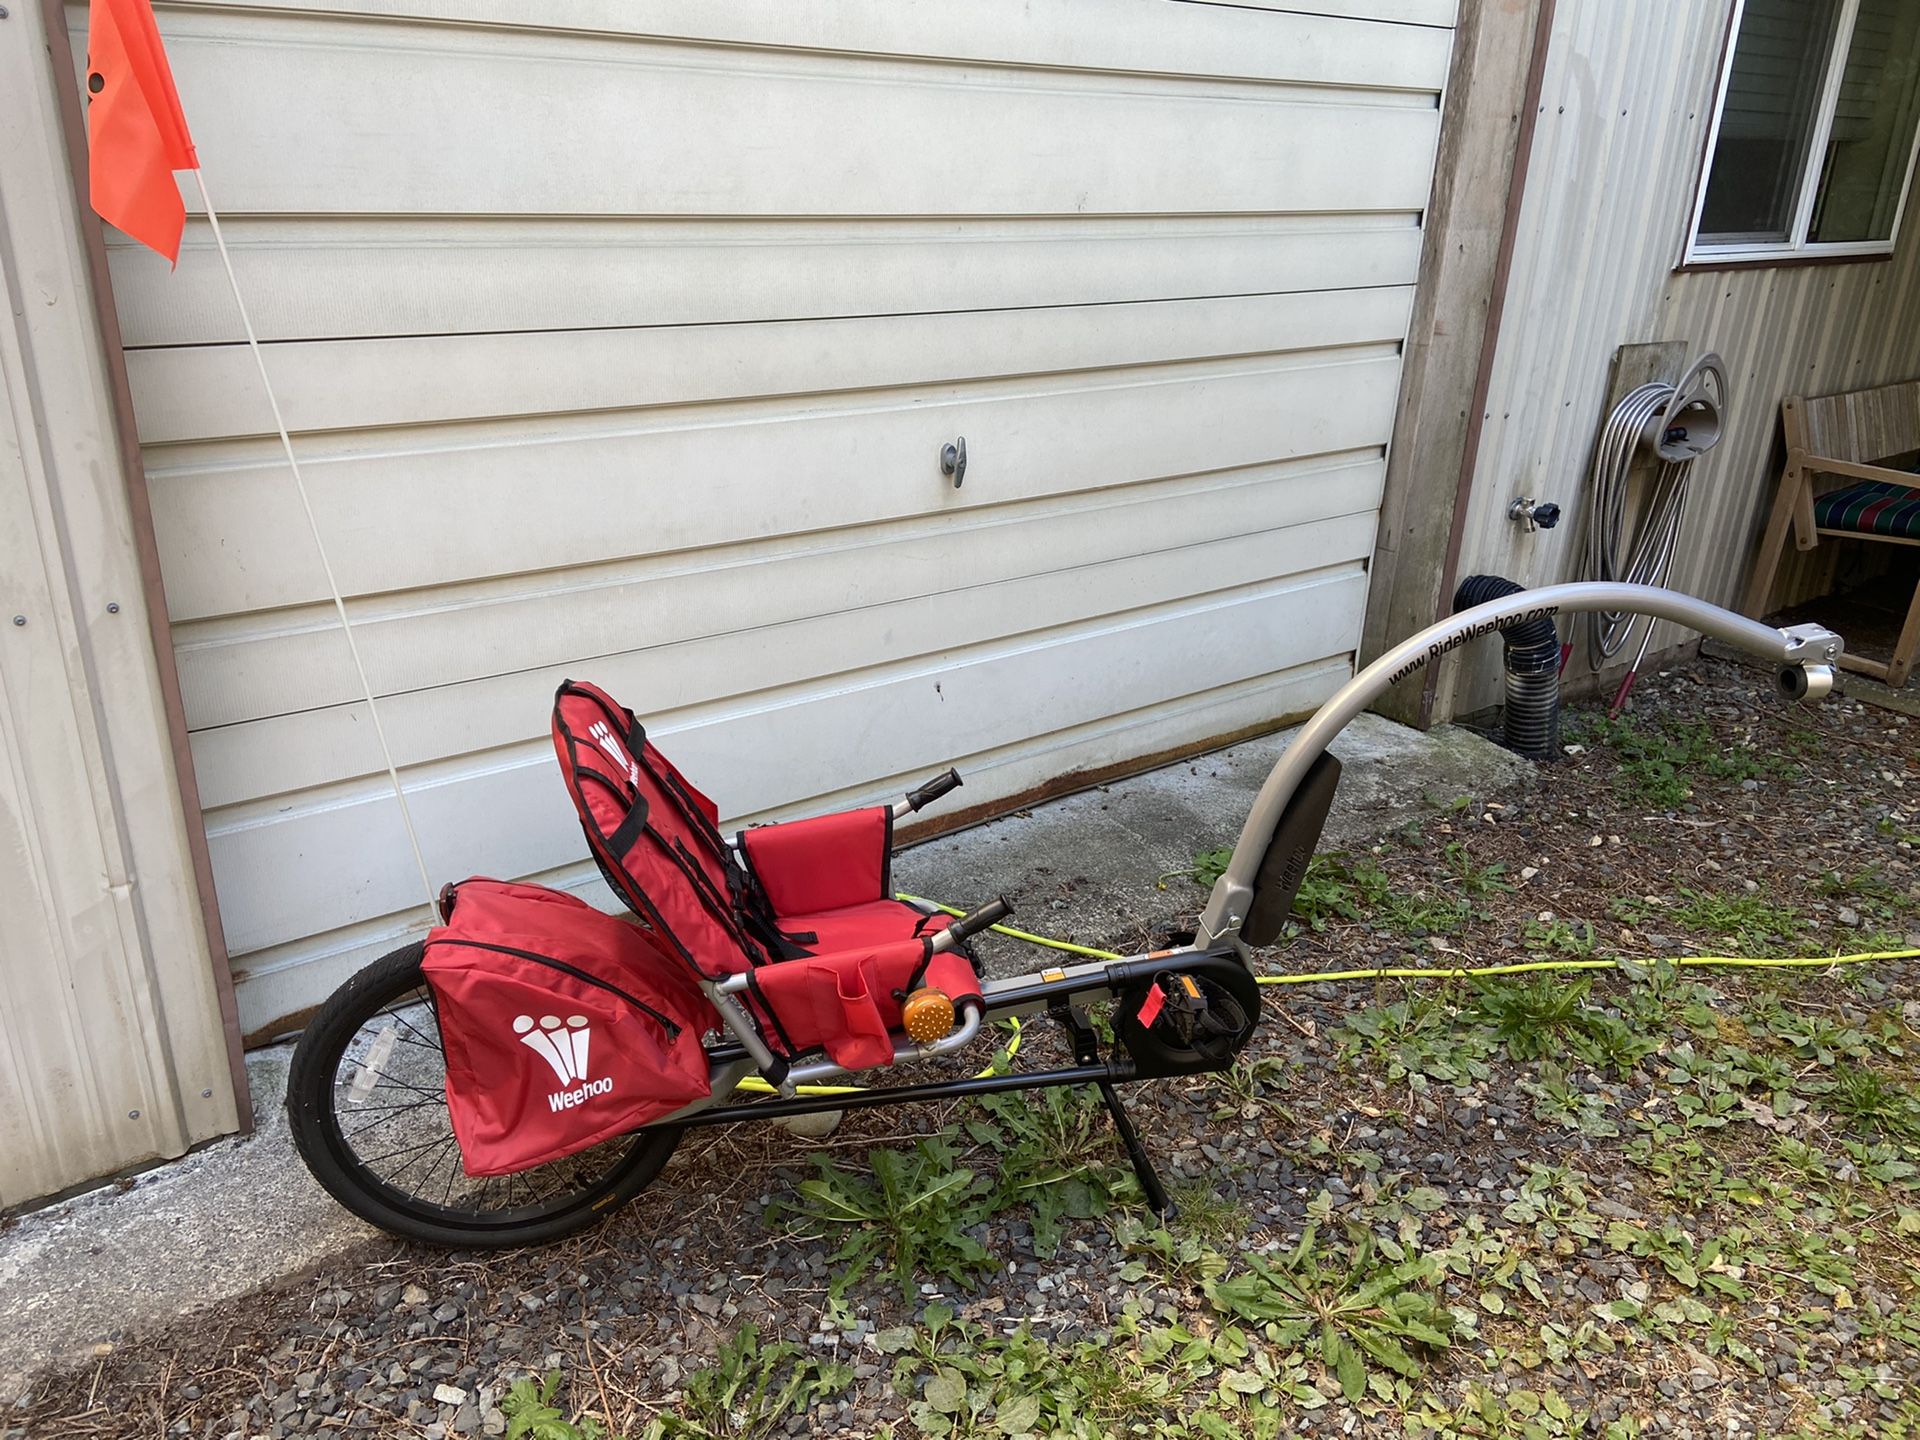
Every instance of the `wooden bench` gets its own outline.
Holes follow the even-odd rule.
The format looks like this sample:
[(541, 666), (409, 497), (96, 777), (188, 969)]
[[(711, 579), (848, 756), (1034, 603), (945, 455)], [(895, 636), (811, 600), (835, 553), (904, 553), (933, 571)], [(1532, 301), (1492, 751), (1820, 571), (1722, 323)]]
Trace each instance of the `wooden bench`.
[[(1788, 455), (1743, 608), (1758, 617), (1768, 608), (1789, 529), (1801, 551), (1813, 550), (1824, 536), (1920, 547), (1920, 475), (1886, 467), (1875, 462), (1920, 451), (1920, 379), (1872, 389), (1812, 398), (1791, 397), (1781, 404)], [(1915, 593), (1888, 665), (1846, 653), (1842, 665), (1898, 688), (1906, 683), (1920, 645), (1920, 586)]]

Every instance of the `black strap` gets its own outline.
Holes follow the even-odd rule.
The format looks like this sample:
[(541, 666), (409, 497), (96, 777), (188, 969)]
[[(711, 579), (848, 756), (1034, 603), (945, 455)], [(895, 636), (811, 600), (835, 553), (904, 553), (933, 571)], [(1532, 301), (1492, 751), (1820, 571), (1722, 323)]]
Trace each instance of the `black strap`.
[(746, 832), (741, 832), (737, 839), (737, 856), (731, 849), (725, 852), (724, 870), (735, 909), (743, 921), (777, 959), (784, 960), (808, 957), (811, 953), (805, 946), (817, 943), (818, 936), (812, 932), (791, 932), (783, 930), (753, 866), (751, 852), (746, 842)]
[(761, 1010), (766, 1014), (786, 1051), (789, 1055), (797, 1053), (797, 1049), (785, 1028), (777, 1012), (769, 1002), (753, 973), (750, 970), (747, 974), (747, 988)]
[(612, 835), (607, 837), (606, 844), (616, 858), (623, 860), (646, 830), (649, 808), (645, 797), (636, 790), (625, 815)]
[(922, 955), (918, 964), (903, 987), (904, 992), (910, 995), (921, 983), (934, 954), (931, 938), (921, 937)]

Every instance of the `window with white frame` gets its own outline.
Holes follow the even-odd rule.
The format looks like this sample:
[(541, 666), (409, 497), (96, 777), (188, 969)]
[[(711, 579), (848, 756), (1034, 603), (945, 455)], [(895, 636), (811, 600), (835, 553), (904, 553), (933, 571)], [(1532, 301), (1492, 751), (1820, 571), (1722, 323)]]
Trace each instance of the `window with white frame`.
[(1906, 201), (1920, 126), (1920, 0), (1737, 0), (1686, 260), (1692, 262), (1758, 261), (1890, 253)]

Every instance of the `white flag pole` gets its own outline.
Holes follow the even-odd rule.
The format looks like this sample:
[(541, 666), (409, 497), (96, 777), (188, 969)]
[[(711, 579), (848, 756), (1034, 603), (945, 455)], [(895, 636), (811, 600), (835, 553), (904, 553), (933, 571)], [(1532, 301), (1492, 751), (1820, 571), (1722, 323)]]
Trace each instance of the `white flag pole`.
[(424, 889), (430, 917), (436, 913), (437, 895), (426, 865), (405, 792), (379, 716), (375, 696), (355, 638), (338, 581), (333, 571), (300, 466), (263, 358), (263, 352), (240, 289), (220, 224), (201, 171), (197, 167), (193, 172), (206, 215), (277, 430), (361, 688)]

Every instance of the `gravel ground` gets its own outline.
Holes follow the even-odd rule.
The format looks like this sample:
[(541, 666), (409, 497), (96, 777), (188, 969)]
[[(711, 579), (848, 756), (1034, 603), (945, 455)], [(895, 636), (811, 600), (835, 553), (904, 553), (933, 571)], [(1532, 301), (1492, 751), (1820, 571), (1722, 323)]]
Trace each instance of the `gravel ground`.
[[(1315, 926), (1260, 958), (1269, 972), (1615, 958), (1618, 968), (1493, 985), (1375, 980), (1269, 988), (1266, 1023), (1233, 1074), (1138, 1087), (1132, 1113), (1186, 1212), (1167, 1235), (1150, 1229), (1095, 1111), (1036, 1102), (855, 1114), (824, 1143), (763, 1126), (690, 1138), (654, 1189), (593, 1233), (543, 1250), (476, 1257), (378, 1240), (308, 1276), (120, 1344), (78, 1371), (44, 1377), (0, 1426), (7, 1436), (503, 1435), (515, 1378), (558, 1371), (549, 1440), (609, 1427), (615, 1434), (1001, 1434), (1894, 1435), (1920, 1432), (1920, 1235), (1919, 960), (1797, 971), (1668, 970), (1636, 963), (1685, 954), (1816, 955), (1920, 945), (1920, 723), (1844, 700), (1784, 711), (1766, 697), (1767, 676), (1705, 659), (1646, 680), (1624, 727), (1571, 712), (1568, 761), (1504, 804), (1440, 795), (1389, 833), (1317, 869), (1306, 893)], [(865, 1184), (876, 1147), (973, 1175), (946, 1204), (961, 1227), (929, 1247), (905, 1289), (878, 1264), (850, 1276), (840, 1248), (875, 1231), (810, 1223), (808, 1180)], [(1306, 1298), (1307, 1326), (1240, 1298), (1223, 1280), (1283, 1271)], [(1363, 1341), (1391, 1314), (1428, 1316), (1427, 1326), (1341, 1366), (1319, 1318)], [(772, 1392), (715, 1385), (743, 1372), (742, 1336), (757, 1337)], [(1044, 1027), (1030, 1024), (1018, 1064), (1061, 1053)], [(1198, 909), (1200, 885), (1169, 878), (1167, 912)]]

